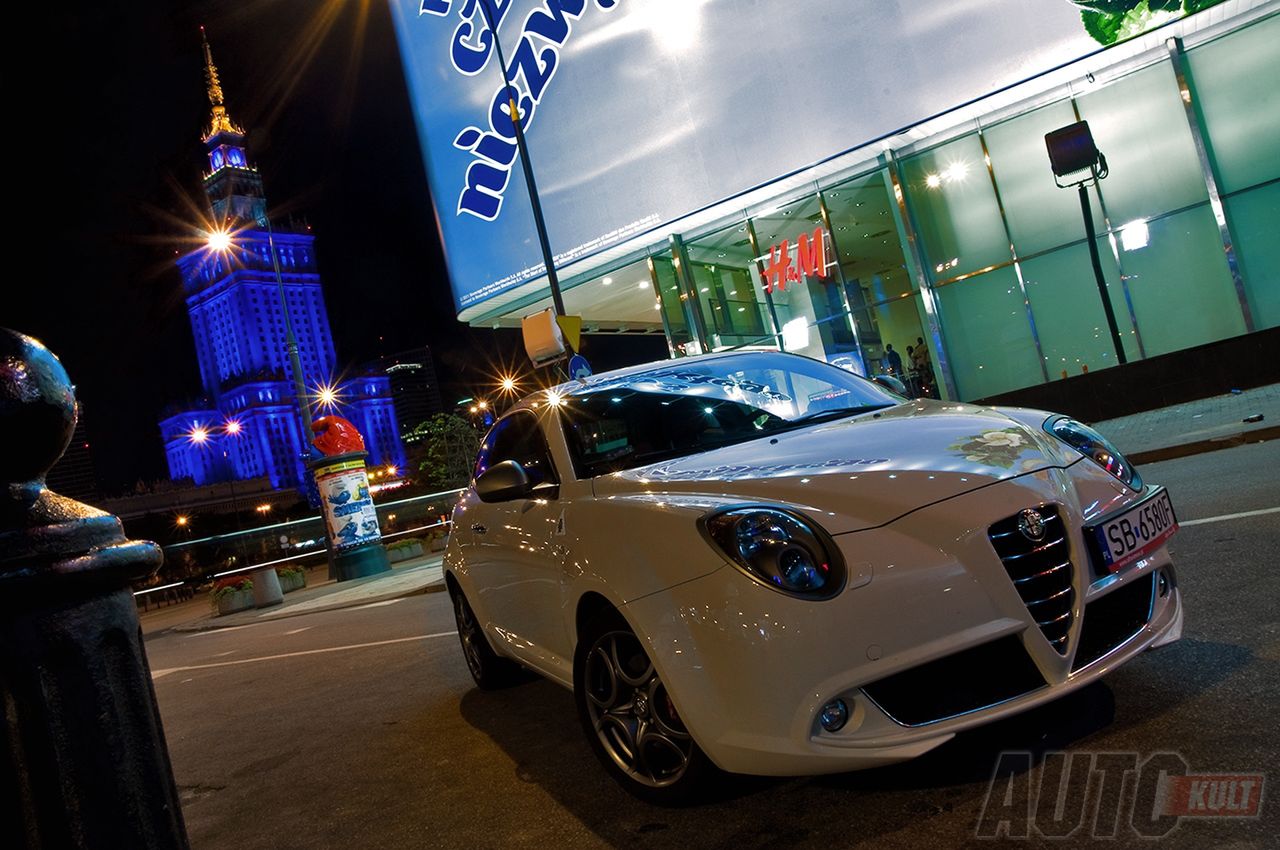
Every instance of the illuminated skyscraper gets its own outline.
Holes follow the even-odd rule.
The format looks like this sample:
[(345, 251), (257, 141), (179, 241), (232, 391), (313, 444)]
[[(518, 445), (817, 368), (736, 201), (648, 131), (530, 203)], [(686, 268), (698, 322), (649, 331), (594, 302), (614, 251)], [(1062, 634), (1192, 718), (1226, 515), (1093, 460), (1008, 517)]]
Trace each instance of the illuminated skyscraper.
[(211, 121), (204, 138), (209, 170), (202, 179), (214, 228), (232, 234), (228, 246), (202, 247), (178, 258), (204, 393), (201, 404), (166, 415), (160, 422), (171, 478), (189, 478), (197, 483), (268, 476), (275, 487), (298, 487), (305, 478), (303, 427), (297, 411), (292, 370), (287, 352), (283, 300), (297, 343), (304, 385), (317, 396), (321, 387), (332, 389), (332, 403), (320, 407), (312, 397), (314, 416), (332, 413), (352, 419), (365, 438), (371, 464), (405, 465), (389, 378), (384, 374), (336, 375), (336, 357), (310, 229), (274, 224), (269, 235), (263, 179), (246, 155), (244, 131), (231, 121), (207, 40), (203, 44)]

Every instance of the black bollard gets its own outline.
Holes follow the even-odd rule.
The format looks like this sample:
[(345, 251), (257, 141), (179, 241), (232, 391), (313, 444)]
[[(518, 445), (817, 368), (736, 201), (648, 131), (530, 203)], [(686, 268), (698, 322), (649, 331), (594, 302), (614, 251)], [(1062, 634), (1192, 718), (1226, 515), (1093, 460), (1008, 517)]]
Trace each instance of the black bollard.
[(35, 339), (0, 328), (0, 477), (6, 489), (0, 496), (0, 848), (186, 848), (188, 843), (129, 583), (156, 572), (163, 554), (155, 543), (126, 540), (118, 518), (45, 489), (43, 479), (69, 443), (76, 416), (73, 388), (58, 359)]

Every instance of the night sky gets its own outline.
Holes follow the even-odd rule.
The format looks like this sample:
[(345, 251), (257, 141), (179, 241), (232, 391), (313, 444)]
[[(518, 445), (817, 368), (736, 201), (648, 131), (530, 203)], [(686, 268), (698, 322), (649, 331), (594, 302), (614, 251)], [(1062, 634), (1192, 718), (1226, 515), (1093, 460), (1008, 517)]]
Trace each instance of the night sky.
[[(193, 209), (206, 209), (199, 178), (206, 163), (200, 137), (209, 119), (198, 26), (207, 29), (231, 118), (247, 131), (250, 158), (262, 173), (273, 217), (304, 219), (312, 226), (340, 367), (425, 344), (432, 347), (446, 403), (483, 378), (474, 368), (495, 356), (513, 363), (521, 352), (517, 334), (470, 329), (456, 321), (390, 15), (383, 0), (249, 0), (245, 2), (140, 2), (119, 4), (51, 4), (37, 25), (9, 31), (27, 44), (6, 53), (1, 81), (9, 120), (3, 135), (10, 208), (4, 241), (9, 260), (0, 312), (0, 324), (38, 337), (61, 357), (84, 405), (98, 478), (108, 492), (167, 475), (156, 420), (165, 404), (189, 401), (201, 392), (194, 349), (174, 259), (198, 224)], [(599, 368), (663, 356), (662, 340), (595, 338), (585, 351)]]

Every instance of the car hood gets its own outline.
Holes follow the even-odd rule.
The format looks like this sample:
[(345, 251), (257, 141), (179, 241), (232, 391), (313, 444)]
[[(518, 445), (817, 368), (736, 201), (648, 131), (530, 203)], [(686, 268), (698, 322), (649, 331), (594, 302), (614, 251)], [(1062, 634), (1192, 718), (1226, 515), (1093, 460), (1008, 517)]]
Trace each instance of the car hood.
[[(671, 501), (705, 505), (752, 501), (788, 505), (814, 514), (832, 535), (883, 525), (914, 509), (1006, 479), (1050, 467), (1063, 466), (1079, 459), (1039, 428), (1023, 424), (995, 408), (921, 400), (835, 422), (825, 423), (604, 476), (594, 482), (598, 498), (677, 496)], [(682, 495), (704, 497), (690, 500)]]

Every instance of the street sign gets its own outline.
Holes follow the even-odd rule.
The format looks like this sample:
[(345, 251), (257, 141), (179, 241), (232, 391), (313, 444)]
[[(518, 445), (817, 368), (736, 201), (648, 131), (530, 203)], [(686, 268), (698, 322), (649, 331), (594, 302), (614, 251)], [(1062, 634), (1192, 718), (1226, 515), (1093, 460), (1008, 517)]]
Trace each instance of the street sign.
[(576, 354), (570, 359), (568, 369), (569, 375), (572, 380), (582, 380), (592, 375), (593, 372), (586, 358), (579, 354)]

